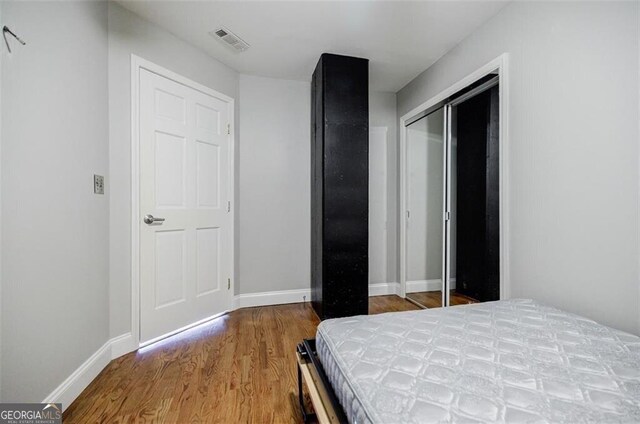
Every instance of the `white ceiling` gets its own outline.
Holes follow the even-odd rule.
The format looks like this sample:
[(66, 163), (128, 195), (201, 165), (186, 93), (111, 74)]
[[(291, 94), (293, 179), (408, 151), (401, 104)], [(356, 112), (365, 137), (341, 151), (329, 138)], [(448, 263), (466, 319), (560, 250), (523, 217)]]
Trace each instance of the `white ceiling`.
[[(326, 52), (370, 58), (370, 86), (372, 90), (396, 92), (412, 79), (498, 12), (508, 2), (504, 1), (425, 1), (421, 2), (343, 1), (291, 1), (287, 2), (265, 1), (138, 1), (117, 1), (126, 8), (159, 25), (241, 73), (255, 75), (298, 80), (309, 80), (320, 54)], [(246, 52), (236, 53), (207, 33), (223, 25), (252, 46)]]

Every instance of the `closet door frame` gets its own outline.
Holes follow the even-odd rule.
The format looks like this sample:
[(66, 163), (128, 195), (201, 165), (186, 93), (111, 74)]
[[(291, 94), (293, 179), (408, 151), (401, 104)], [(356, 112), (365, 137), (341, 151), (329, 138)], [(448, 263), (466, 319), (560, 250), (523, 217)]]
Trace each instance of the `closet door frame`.
[[(400, 136), (399, 151), (399, 178), (400, 182), (399, 205), (399, 288), (397, 295), (406, 298), (407, 269), (406, 265), (407, 251), (407, 166), (407, 125), (424, 116), (456, 93), (484, 77), (491, 74), (497, 74), (499, 78), (499, 167), (500, 259), (500, 299), (508, 299), (510, 295), (509, 254), (509, 214), (508, 165), (509, 161), (508, 144), (508, 54), (504, 53), (451, 86), (402, 116), (399, 121)], [(449, 306), (449, 292), (448, 285), (450, 273), (450, 258), (448, 254), (450, 239), (450, 210), (450, 174), (451, 161), (450, 142), (451, 138), (450, 129), (451, 110), (452, 104), (444, 104), (445, 112), (445, 153), (444, 157), (446, 186), (444, 195), (443, 226), (444, 243), (443, 254), (443, 275), (442, 306)]]
[(443, 192), (443, 217), (442, 221), (443, 229), (443, 250), (442, 255), (443, 259), (442, 272), (442, 298), (441, 305), (447, 308), (450, 304), (450, 279), (451, 271), (450, 267), (451, 263), (451, 241), (450, 237), (451, 219), (451, 161), (452, 127), (451, 123), (452, 105), (449, 103), (444, 105), (444, 156), (443, 179), (444, 185)]

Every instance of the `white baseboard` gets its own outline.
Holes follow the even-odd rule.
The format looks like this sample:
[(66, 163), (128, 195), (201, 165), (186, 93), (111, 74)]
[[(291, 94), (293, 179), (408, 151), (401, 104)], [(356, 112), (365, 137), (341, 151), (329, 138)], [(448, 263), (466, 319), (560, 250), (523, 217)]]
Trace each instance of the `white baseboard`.
[[(408, 293), (428, 291), (438, 291), (442, 289), (442, 279), (433, 279), (431, 280), (415, 280), (406, 282), (406, 292)], [(450, 289), (455, 289), (456, 285), (455, 284), (456, 280), (453, 277), (450, 281), (451, 285)]]
[(391, 282), (387, 283), (377, 283), (369, 285), (369, 296), (393, 295), (397, 295), (400, 291), (400, 287), (399, 283), (395, 282)]
[(43, 403), (61, 403), (64, 411), (77, 397), (109, 363), (112, 360), (124, 354), (137, 349), (130, 332), (116, 337), (109, 340), (92, 355), (66, 379), (43, 400)]
[(116, 337), (110, 340), (111, 346), (111, 359), (115, 359), (127, 353), (137, 350), (138, 348), (131, 333), (127, 333)]
[[(234, 309), (263, 306), (294, 303), (299, 303), (305, 301), (309, 302), (311, 299), (311, 289), (294, 289), (292, 290), (286, 290), (265, 292), (241, 294), (234, 297)], [(388, 283), (378, 283), (369, 285), (369, 296), (374, 296), (398, 294), (400, 287), (398, 282), (390, 282)]]
[(43, 400), (43, 403), (61, 403), (64, 411), (73, 401), (106, 366), (111, 360), (111, 339), (89, 358)]
[(306, 300), (307, 302), (311, 300), (311, 289), (295, 289), (293, 290), (288, 290), (253, 293), (242, 294), (235, 296), (234, 303), (234, 309), (250, 307), (284, 304), (302, 302)]

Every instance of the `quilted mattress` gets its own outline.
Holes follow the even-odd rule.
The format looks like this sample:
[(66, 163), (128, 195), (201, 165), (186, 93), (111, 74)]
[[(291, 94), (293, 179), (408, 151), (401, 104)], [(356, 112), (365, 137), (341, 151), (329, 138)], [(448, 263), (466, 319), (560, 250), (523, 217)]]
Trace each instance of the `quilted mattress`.
[(614, 423), (619, 422), (640, 423), (640, 338), (599, 324), (591, 320), (528, 300), (509, 300), (453, 307), (326, 320), (318, 327), (316, 339), (318, 355), (348, 418), (351, 423), (485, 422)]

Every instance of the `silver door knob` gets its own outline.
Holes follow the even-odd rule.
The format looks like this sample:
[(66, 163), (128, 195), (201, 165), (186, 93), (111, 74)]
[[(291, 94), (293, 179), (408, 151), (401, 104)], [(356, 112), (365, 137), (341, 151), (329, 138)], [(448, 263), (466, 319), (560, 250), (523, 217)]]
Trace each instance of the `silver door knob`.
[(152, 215), (150, 214), (146, 214), (144, 217), (144, 222), (147, 224), (152, 224), (156, 222), (160, 222), (161, 223), (165, 221), (165, 219), (163, 218), (156, 218)]

